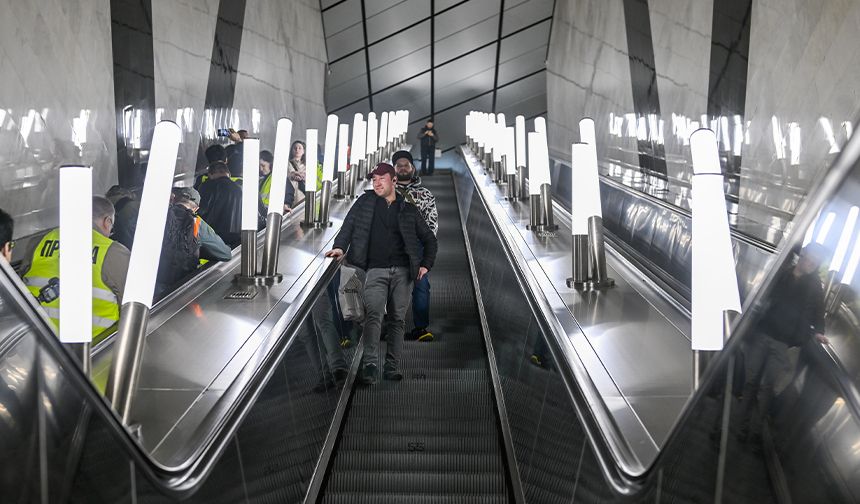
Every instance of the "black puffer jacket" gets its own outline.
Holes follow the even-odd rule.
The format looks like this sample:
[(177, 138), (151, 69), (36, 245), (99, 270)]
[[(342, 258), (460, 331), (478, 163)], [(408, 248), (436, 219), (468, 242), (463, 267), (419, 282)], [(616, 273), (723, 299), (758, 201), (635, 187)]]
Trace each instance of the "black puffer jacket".
[[(349, 247), (347, 259), (352, 265), (362, 269), (367, 269), (370, 234), (374, 211), (378, 196), (370, 189), (357, 199), (345, 218), (343, 225), (334, 242), (334, 248), (345, 250)], [(410, 262), (410, 271), (413, 279), (417, 277), (419, 268), (423, 266), (430, 270), (434, 264), (438, 248), (437, 239), (424, 220), (415, 206), (406, 202), (401, 195), (397, 194), (396, 203), (399, 207), (399, 227)], [(419, 242), (423, 247), (423, 258), (419, 251)]]

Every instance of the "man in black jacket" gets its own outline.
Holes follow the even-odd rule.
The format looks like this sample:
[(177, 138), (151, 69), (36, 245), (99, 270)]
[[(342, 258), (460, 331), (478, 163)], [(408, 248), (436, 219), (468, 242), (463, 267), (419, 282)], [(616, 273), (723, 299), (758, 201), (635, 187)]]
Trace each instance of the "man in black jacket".
[[(405, 316), (414, 282), (424, 277), (433, 266), (438, 246), (436, 238), (414, 205), (407, 203), (395, 189), (396, 172), (390, 164), (380, 162), (370, 174), (373, 182), (373, 191), (368, 191), (357, 200), (345, 218), (343, 225), (335, 240), (333, 249), (326, 253), (327, 257), (341, 258), (348, 247), (347, 259), (354, 266), (366, 271), (364, 294), (366, 316), (363, 335), (365, 346), (362, 362), (361, 383), (369, 385), (374, 384), (379, 360), (378, 351), (382, 320), (387, 305), (390, 323), (387, 335), (387, 347), (383, 375), (387, 380), (401, 380), (402, 376), (398, 369), (403, 340)], [(423, 254), (419, 249), (419, 243), (423, 248)]]
[(419, 132), (417, 137), (420, 141), (421, 151), (421, 175), (433, 175), (435, 162), (435, 153), (436, 147), (439, 141), (438, 134), (435, 129), (432, 119), (429, 119)]
[(214, 164), (209, 167), (208, 180), (201, 185), (199, 191), (201, 197), (199, 214), (211, 226), (227, 245), (234, 248), (240, 244), (241, 236), (242, 187), (230, 178), (230, 173), (226, 164)]
[[(776, 383), (784, 376), (791, 373), (790, 349), (813, 341), (824, 345), (829, 342), (825, 335), (824, 294), (818, 268), (827, 257), (828, 251), (821, 245), (812, 243), (802, 249), (796, 264), (780, 272), (767, 300), (767, 304), (756, 326), (757, 334), (751, 334), (744, 346), (744, 357), (745, 379), (741, 407), (740, 437), (745, 440), (752, 434), (757, 435), (763, 420), (769, 413), (770, 403), (774, 396)], [(757, 415), (753, 417), (753, 406), (757, 406)]]

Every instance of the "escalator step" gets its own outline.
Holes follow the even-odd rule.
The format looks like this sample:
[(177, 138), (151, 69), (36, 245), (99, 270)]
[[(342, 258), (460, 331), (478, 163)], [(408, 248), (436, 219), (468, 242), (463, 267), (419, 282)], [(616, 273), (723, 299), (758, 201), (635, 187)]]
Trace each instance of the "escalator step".
[(381, 471), (394, 469), (406, 472), (431, 471), (442, 472), (467, 472), (477, 469), (503, 471), (502, 461), (496, 454), (480, 452), (470, 453), (446, 453), (387, 451), (376, 451), (373, 457), (367, 457), (347, 456), (340, 461), (339, 468), (343, 470), (356, 471)]
[(425, 495), (401, 493), (384, 494), (380, 493), (350, 493), (330, 493), (321, 501), (325, 504), (400, 504), (404, 503), (417, 504), (489, 504), (506, 503), (509, 499), (504, 495), (480, 495), (476, 494), (456, 495)]
[(488, 453), (498, 451), (498, 436), (494, 433), (487, 435), (468, 435), (464, 436), (423, 434), (405, 435), (370, 433), (363, 432), (355, 435), (344, 433), (341, 446), (338, 452), (336, 463), (343, 457), (364, 456), (362, 451), (379, 452), (402, 451), (400, 452), (419, 451), (423, 453), (448, 453), (452, 454), (481, 452)]
[(411, 494), (431, 494), (435, 496), (449, 494), (505, 494), (505, 479), (503, 471), (485, 472), (471, 471), (467, 474), (459, 473), (453, 474), (428, 471), (405, 472), (395, 471), (365, 471), (339, 470), (332, 474), (328, 489), (333, 492), (343, 487), (355, 492), (395, 493), (408, 489)]

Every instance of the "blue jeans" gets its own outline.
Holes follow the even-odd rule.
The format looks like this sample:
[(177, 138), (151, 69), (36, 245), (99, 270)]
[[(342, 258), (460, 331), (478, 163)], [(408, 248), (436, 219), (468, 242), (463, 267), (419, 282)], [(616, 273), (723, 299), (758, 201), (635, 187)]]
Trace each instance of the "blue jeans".
[(429, 272), (420, 280), (415, 282), (412, 294), (412, 307), (414, 324), (416, 328), (427, 328), (429, 325), (430, 294)]

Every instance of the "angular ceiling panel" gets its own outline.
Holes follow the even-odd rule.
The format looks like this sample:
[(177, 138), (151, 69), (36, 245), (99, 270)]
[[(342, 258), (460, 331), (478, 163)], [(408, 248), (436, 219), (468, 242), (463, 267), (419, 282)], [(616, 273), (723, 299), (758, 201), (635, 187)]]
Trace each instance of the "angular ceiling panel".
[(335, 87), (360, 75), (366, 75), (366, 65), (364, 52), (363, 51), (347, 57), (329, 65), (329, 73), (326, 84), (331, 87)]
[(372, 43), (385, 38), (402, 30), (406, 27), (422, 19), (430, 16), (430, 2), (426, 0), (403, 0), (388, 8), (383, 10), (372, 16), (368, 11), (366, 20), (368, 37), (368, 42)]
[[(372, 70), (392, 63), (401, 58), (426, 47), (429, 54), (430, 22), (429, 20), (409, 30), (397, 33), (369, 47), (370, 65)], [(429, 61), (426, 69), (429, 69)]]
[(360, 26), (362, 22), (361, 11), (361, 0), (348, 0), (344, 2), (337, 4), (322, 13), (325, 32), (328, 36), (333, 36), (344, 30), (356, 25)]
[(463, 141), (464, 115), (470, 110), (502, 111), (511, 115), (520, 113), (530, 116), (546, 112), (546, 85), (545, 62), (554, 0), (504, 0), (504, 11), (500, 0), (407, 0), (321, 0), (330, 69), (326, 82), (326, 107), (344, 118), (358, 112), (394, 110), (404, 108), (410, 111), (410, 136), (422, 125), (428, 116), (436, 116), (443, 149)]
[(553, 13), (554, 0), (521, 0), (513, 1), (506, 1), (503, 25), (503, 36), (544, 19), (551, 18)]
[(364, 39), (363, 35), (362, 24), (360, 23), (331, 36), (327, 36), (326, 40), (328, 59), (332, 61), (336, 60), (364, 46)]
[[(371, 70), (371, 83), (373, 92), (378, 92), (394, 84), (411, 78), (426, 71), (429, 80), (430, 60), (430, 48), (426, 47), (402, 57), (378, 68)], [(429, 84), (426, 92), (429, 94)]]

